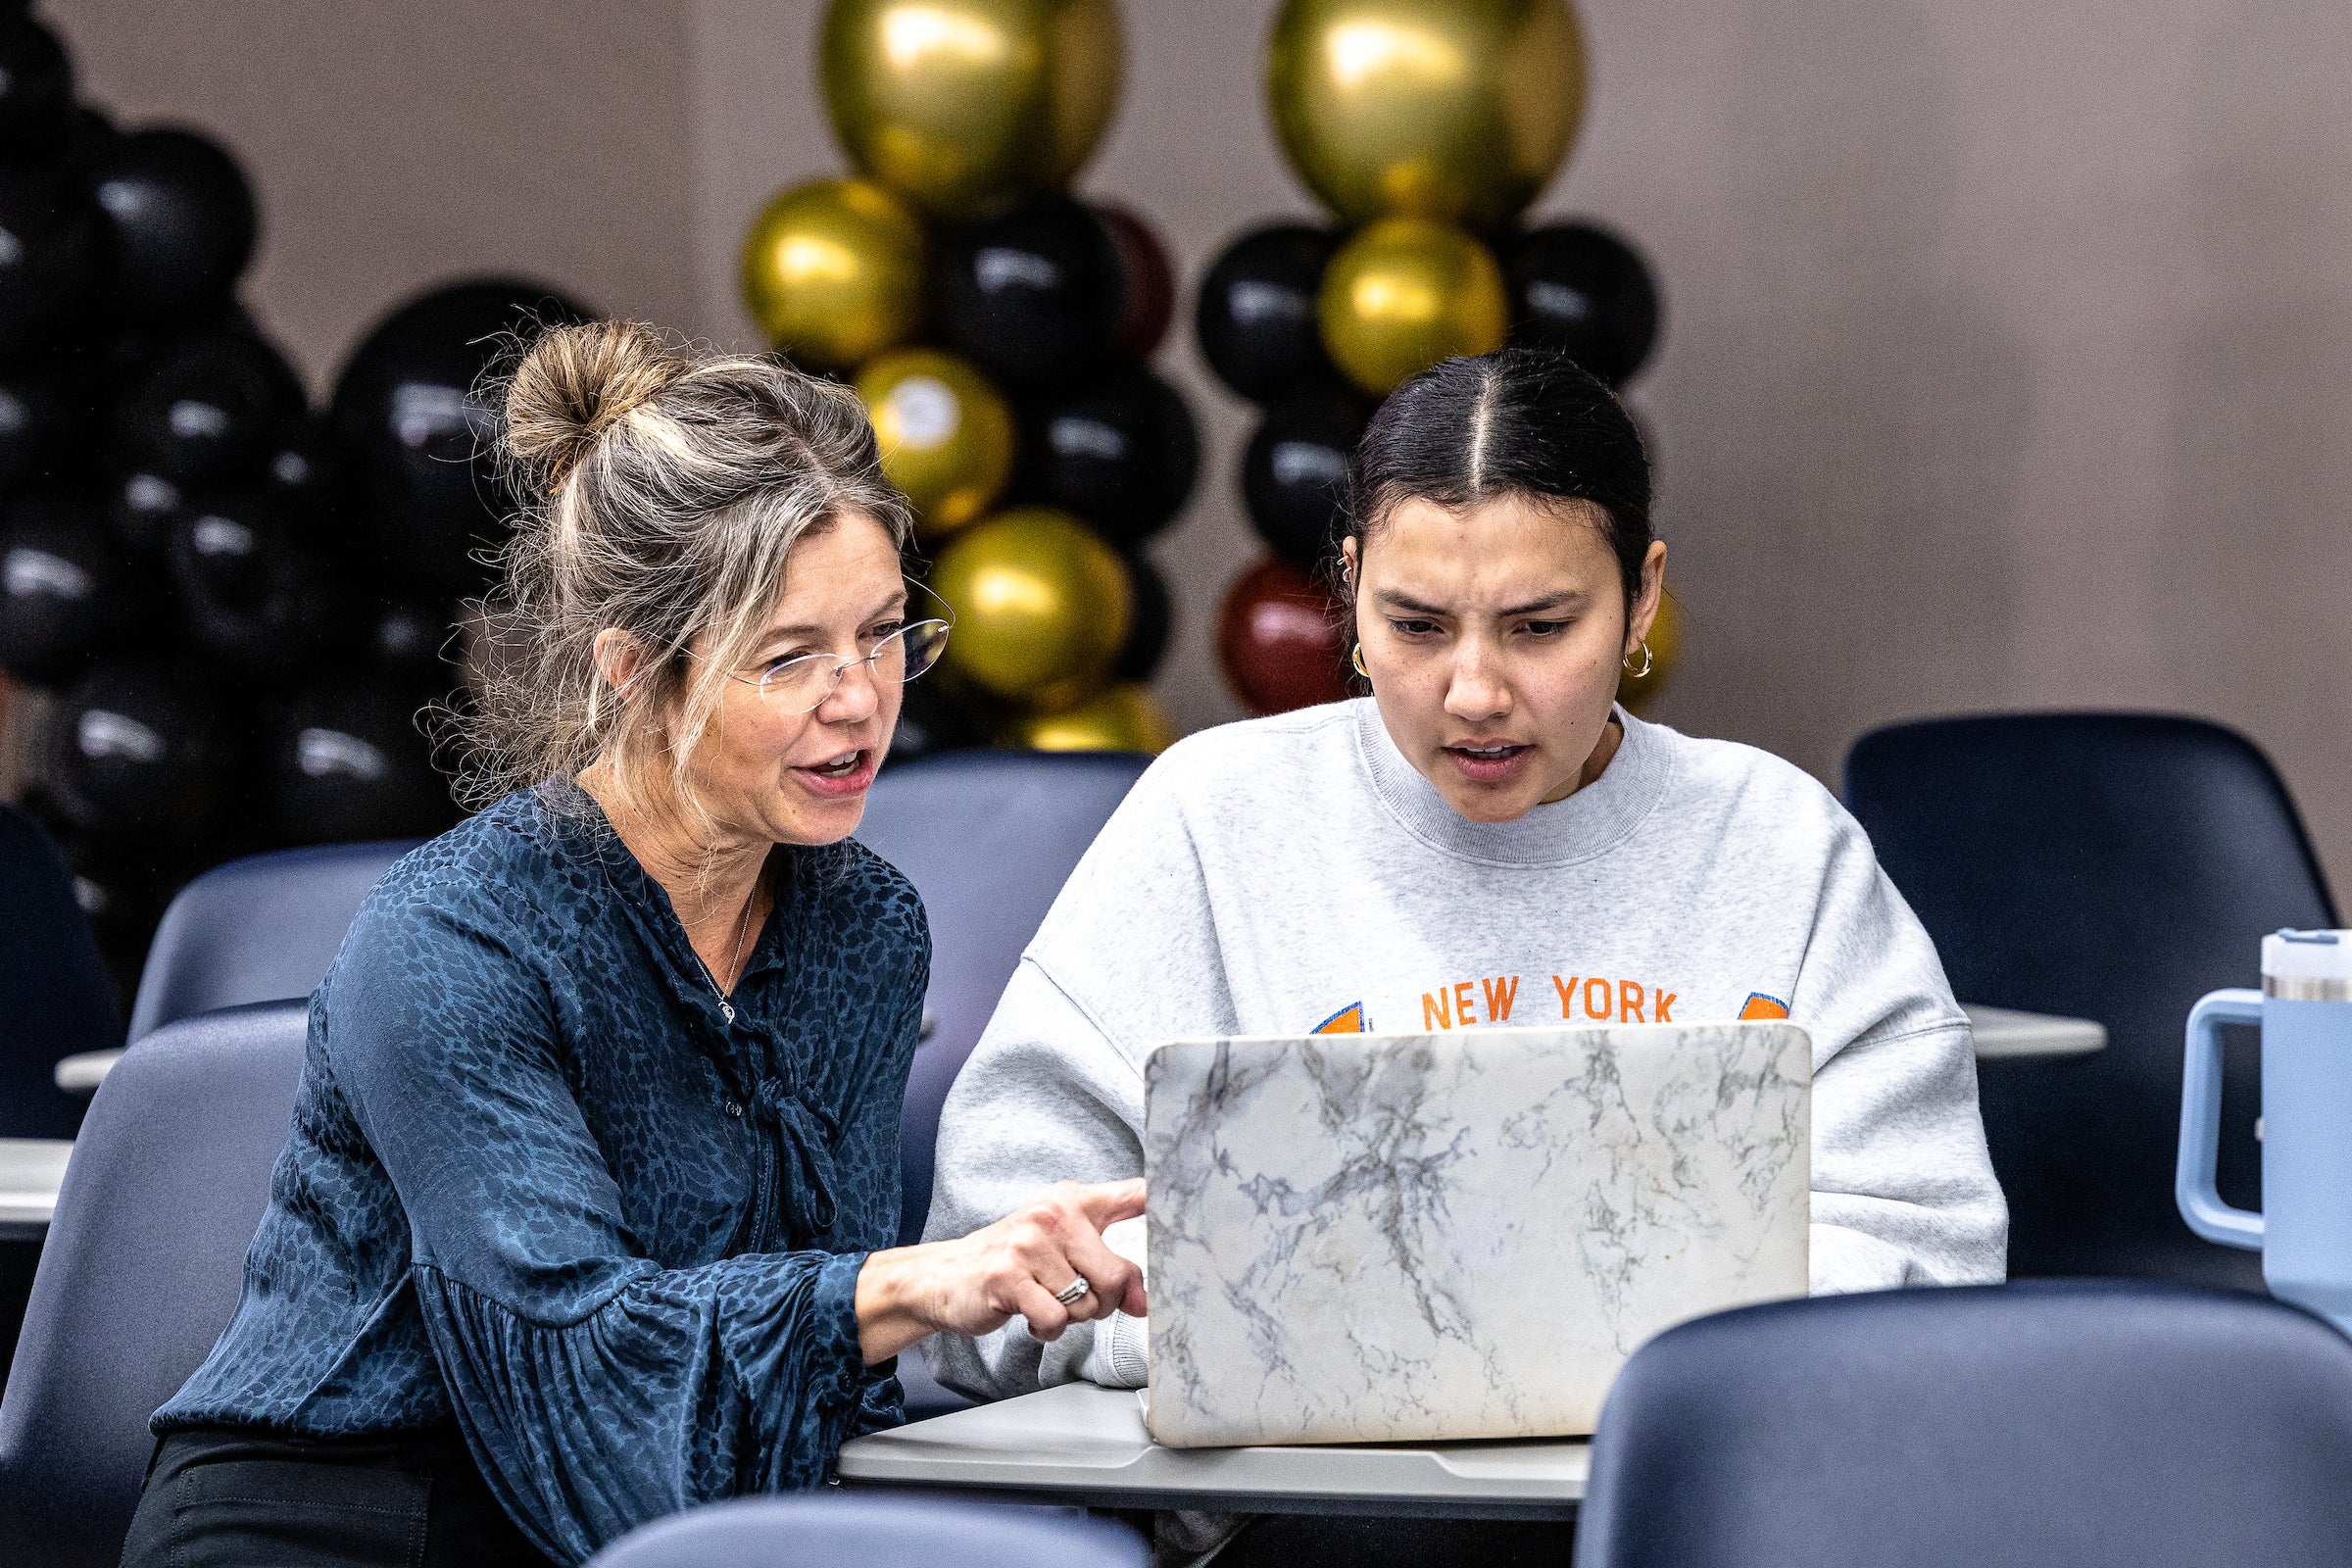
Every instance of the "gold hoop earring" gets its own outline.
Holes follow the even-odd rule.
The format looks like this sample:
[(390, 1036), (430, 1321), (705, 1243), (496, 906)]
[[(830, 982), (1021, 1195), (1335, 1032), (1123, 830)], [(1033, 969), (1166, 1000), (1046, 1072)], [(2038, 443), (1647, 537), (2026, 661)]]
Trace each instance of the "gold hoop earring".
[(1359, 642), (1353, 646), (1350, 657), (1350, 663), (1358, 675), (1369, 681), (1369, 672), (1364, 662)]
[(1654, 657), (1645, 639), (1639, 646), (1642, 662), (1639, 668), (1635, 668), (1632, 654), (1627, 654), (1621, 662), (1622, 668), (1633, 678), (1638, 679), (1646, 677), (1650, 672), (1654, 663)]

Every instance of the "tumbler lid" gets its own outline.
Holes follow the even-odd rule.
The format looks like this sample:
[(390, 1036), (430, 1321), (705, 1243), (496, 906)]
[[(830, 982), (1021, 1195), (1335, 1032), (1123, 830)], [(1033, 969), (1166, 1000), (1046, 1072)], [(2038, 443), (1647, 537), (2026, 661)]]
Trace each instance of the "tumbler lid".
[(2352, 981), (2352, 931), (2283, 929), (2262, 939), (2261, 968), (2264, 979)]

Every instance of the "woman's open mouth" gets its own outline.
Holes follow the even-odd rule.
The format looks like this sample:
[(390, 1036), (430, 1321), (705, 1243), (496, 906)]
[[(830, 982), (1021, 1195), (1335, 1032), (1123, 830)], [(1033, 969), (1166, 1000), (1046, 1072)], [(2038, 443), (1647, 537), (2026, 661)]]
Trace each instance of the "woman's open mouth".
[(1443, 749), (1460, 773), (1470, 782), (1488, 784), (1502, 782), (1517, 771), (1522, 760), (1535, 749), (1530, 745), (1496, 741), (1448, 745)]
[(795, 767), (794, 771), (816, 793), (829, 796), (852, 796), (863, 793), (871, 784), (878, 768), (879, 755), (875, 749), (864, 748), (846, 752), (820, 764)]

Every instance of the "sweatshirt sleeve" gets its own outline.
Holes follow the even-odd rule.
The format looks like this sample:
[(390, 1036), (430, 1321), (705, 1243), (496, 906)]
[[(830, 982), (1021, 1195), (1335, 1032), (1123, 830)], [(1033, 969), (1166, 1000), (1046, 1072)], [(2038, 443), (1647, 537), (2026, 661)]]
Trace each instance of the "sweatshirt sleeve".
[(1931, 939), (1879, 864), (1860, 827), (1832, 801), (1835, 818), (1815, 917), (1791, 1002), (1791, 1018), (1809, 1031), (1814, 1047), (1811, 1286), (1815, 1294), (1999, 1281), (2005, 1274), (2007, 1207), (1992, 1171), (1979, 1110), (1973, 1041), (1965, 1015), (1954, 1001)]
[[(925, 1241), (959, 1238), (1017, 1209), (1057, 1181), (1105, 1182), (1142, 1175), (1143, 1081), (1139, 1065), (1111, 1041), (1032, 957), (1023, 959), (943, 1107)], [(1051, 1346), (1032, 1339), (1019, 1318), (977, 1340), (943, 1333), (925, 1342), (925, 1352), (941, 1384), (977, 1398), (1004, 1397), (1082, 1378), (1135, 1388), (1144, 1382), (1144, 1324), (1122, 1314), (1099, 1323), (1073, 1324)]]
[(578, 1562), (636, 1525), (692, 1504), (744, 1492), (807, 1488), (821, 1481), (840, 1443), (858, 1428), (865, 1386), (854, 1296), (864, 1253), (749, 1253), (702, 1266), (666, 1269), (648, 1256), (624, 1219), (618, 1189), (555, 1059), (553, 999), (492, 911), (410, 906), (393, 929), (356, 933), (329, 983), (326, 1060), (397, 1192), (411, 1235), (413, 1288), (451, 1398), (491, 1490), (538, 1547), (560, 1562)]

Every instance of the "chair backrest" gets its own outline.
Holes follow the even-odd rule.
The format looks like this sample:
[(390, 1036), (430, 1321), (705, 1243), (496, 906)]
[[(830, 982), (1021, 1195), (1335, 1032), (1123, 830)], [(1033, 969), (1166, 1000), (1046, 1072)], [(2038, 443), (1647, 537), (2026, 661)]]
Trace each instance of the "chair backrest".
[(954, 1564), (957, 1568), (1142, 1568), (1149, 1555), (1139, 1535), (1115, 1524), (1067, 1510), (983, 1502), (957, 1502), (855, 1492), (738, 1499), (698, 1507), (643, 1527), (590, 1558), (589, 1568), (904, 1568), (910, 1564)]
[(83, 1109), (80, 1101), (57, 1089), (53, 1076), (56, 1061), (67, 1055), (120, 1045), (122, 1021), (88, 918), (75, 900), (72, 875), (55, 844), (32, 817), (0, 802), (0, 1137), (66, 1138), (74, 1136)]
[(389, 866), (417, 841), (381, 841), (296, 849), (242, 858), (210, 869), (186, 885), (164, 913), (143, 969), (127, 1035), (134, 1041), (170, 1022), (213, 1009), (258, 1002), (307, 997), (322, 979), (357, 909)]
[(292, 1001), (232, 1009), (170, 1025), (130, 1048), (100, 1085), (76, 1142), (42, 1255), (0, 1410), (0, 1510), (13, 1560), (66, 1568), (114, 1568), (154, 1447), (145, 1423), (203, 1361), (235, 1309), (246, 1251), (266, 1206), (271, 1168), (287, 1138), (306, 1039), (306, 1005)]
[[(2047, 713), (1935, 720), (1883, 729), (1858, 741), (1846, 762), (1845, 795), (1887, 871), (1934, 937), (1956, 994), (1967, 1001), (2095, 1019), (2108, 1027), (2109, 1048), (2086, 1057), (1984, 1063), (1979, 1079), (1992, 1160), (2012, 1207), (2011, 1275), (2128, 1274), (2216, 1285), (2259, 1286), (2259, 1258), (2195, 1239), (2179, 1217), (2173, 1197), (2185, 1013), (2211, 989), (2258, 983), (2259, 937), (2278, 928), (2334, 926), (2335, 909), (2293, 803), (2270, 761), (2242, 736), (2200, 720), (2138, 714)], [(2253, 1052), (2231, 1049), (2225, 1092), (2221, 1188), (2233, 1202), (2259, 1206), (2258, 1064)]]
[(2067, 1564), (2071, 1568), (2185, 1568), (2223, 1563), (2307, 1568), (2352, 1561), (2352, 1346), (2317, 1318), (2270, 1300), (2150, 1282), (2069, 1280), (1789, 1301), (1698, 1319), (1652, 1340), (1624, 1367), (1599, 1421), (1574, 1555), (1579, 1568), (1921, 1568), (1948, 1564)]
[(929, 1001), (935, 1026), (931, 1040), (916, 1054), (902, 1120), (903, 1237), (919, 1238), (931, 1192), (933, 1152), (941, 1105), (1031, 939), (1070, 872), (1151, 759), (1133, 754), (964, 752), (914, 761), (881, 775), (872, 791), (857, 838), (909, 877), (924, 901), (935, 947)]

